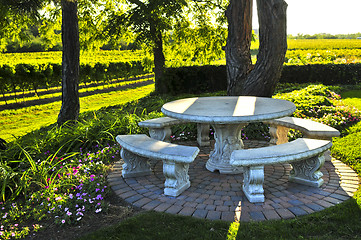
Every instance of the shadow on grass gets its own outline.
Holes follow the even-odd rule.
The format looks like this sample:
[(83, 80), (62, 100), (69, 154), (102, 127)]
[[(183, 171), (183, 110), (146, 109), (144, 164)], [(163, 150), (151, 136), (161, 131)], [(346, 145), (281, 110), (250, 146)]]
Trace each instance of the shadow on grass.
[[(153, 79), (149, 80), (135, 83), (131, 83), (124, 85), (106, 88), (93, 90), (94, 91), (81, 92), (79, 93), (79, 97), (85, 97), (104, 93), (108, 93), (116, 91), (124, 90), (129, 89), (133, 89), (144, 86), (149, 85), (154, 83)], [(18, 109), (33, 106), (42, 105), (60, 101), (62, 100), (62, 96), (56, 96), (58, 97), (44, 98), (26, 101), (24, 102), (11, 103), (6, 105), (0, 105), (0, 111), (6, 110), (9, 109)]]

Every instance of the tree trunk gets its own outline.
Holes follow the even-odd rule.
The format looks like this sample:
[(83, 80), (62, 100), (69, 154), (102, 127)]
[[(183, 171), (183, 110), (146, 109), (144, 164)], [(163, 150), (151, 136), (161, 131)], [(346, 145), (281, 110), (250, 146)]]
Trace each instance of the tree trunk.
[(78, 20), (77, 13), (77, 0), (61, 0), (62, 8), (62, 42), (63, 46), (62, 63), (62, 104), (60, 112), (58, 116), (58, 125), (61, 125), (68, 121), (75, 121), (78, 119), (80, 108), (78, 88), (79, 88), (79, 57), (80, 53)]
[[(277, 83), (280, 77), (287, 49), (286, 16), (287, 3), (283, 0), (257, 0), (258, 15), (260, 30), (260, 45), (259, 52), (257, 56), (257, 62), (253, 70), (249, 71), (250, 67), (240, 66), (241, 72), (236, 76), (230, 76), (229, 83), (236, 82), (228, 87), (228, 95), (249, 95), (256, 96), (271, 97), (275, 89)], [(240, 24), (244, 27), (237, 29), (245, 29), (249, 24), (248, 18), (244, 18)], [(248, 46), (248, 42), (244, 39), (238, 44)], [(236, 35), (229, 31), (229, 38), (236, 39)], [(227, 50), (226, 55), (230, 53)], [(244, 2), (245, 0), (240, 0)]]
[(158, 33), (156, 39), (154, 43), (155, 45), (153, 49), (154, 63), (155, 84), (155, 91), (158, 92), (162, 92), (161, 88), (160, 81), (159, 79), (163, 76), (165, 63), (165, 59), (163, 51), (162, 33)]
[(225, 50), (226, 52), (226, 60), (227, 78), (228, 86), (227, 91), (228, 95), (239, 95), (242, 91), (244, 82), (252, 65), (251, 58), (250, 48), (252, 36), (252, 4), (253, 0), (231, 0), (226, 12), (226, 16), (229, 24), (228, 27), (228, 36)]
[(259, 32), (260, 43), (259, 52), (257, 56), (257, 62), (254, 69), (250, 74), (245, 83), (243, 91), (244, 95), (254, 95), (267, 97), (271, 97), (279, 80), (284, 62), (287, 49), (286, 8), (287, 10), (287, 3), (283, 0), (257, 0), (259, 24), (260, 27)]

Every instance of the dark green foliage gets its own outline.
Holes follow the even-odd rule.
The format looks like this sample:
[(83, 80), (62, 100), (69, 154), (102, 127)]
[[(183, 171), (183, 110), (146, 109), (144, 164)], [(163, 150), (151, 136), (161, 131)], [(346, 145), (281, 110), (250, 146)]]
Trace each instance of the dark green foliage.
[(309, 64), (311, 65), (285, 66), (284, 66), (281, 77), (280, 82), (306, 83), (318, 82), (327, 85), (336, 85), (340, 84), (345, 85), (355, 85), (361, 83), (361, 64)]
[(186, 93), (197, 93), (217, 91), (222, 91), (227, 89), (226, 69), (225, 66), (213, 66), (210, 65), (206, 66), (201, 66), (173, 68), (167, 68), (160, 82), (163, 87), (164, 93), (175, 95)]
[[(175, 95), (183, 93), (197, 93), (211, 91), (219, 91), (227, 89), (227, 82), (226, 69), (224, 65), (219, 66), (198, 66), (175, 68), (170, 68), (166, 69), (164, 76), (160, 83), (164, 85), (164, 93), (172, 94)], [(279, 81), (281, 83), (300, 83), (298, 84), (321, 83), (327, 85), (356, 85), (361, 83), (361, 64), (311, 64), (313, 65), (284, 66), (283, 68), (281, 77)]]

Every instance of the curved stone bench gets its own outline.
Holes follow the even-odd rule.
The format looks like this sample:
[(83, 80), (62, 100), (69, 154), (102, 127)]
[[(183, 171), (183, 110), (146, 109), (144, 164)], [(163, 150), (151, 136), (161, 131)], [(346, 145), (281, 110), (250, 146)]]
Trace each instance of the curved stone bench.
[(179, 145), (163, 142), (149, 137), (143, 134), (137, 135), (118, 135), (116, 138), (117, 142), (122, 146), (121, 152), (121, 156), (124, 161), (122, 173), (123, 178), (141, 176), (145, 176), (151, 173), (151, 169), (147, 158), (157, 159), (163, 161), (163, 173), (166, 179), (164, 185), (165, 186), (164, 193), (165, 195), (174, 196), (178, 196), (185, 190), (190, 187), (189, 174), (188, 176), (189, 163), (193, 162), (200, 150), (196, 147)]
[(331, 147), (332, 143), (327, 140), (323, 140), (304, 138), (300, 138), (293, 141), (278, 145), (252, 149), (243, 149), (233, 151), (230, 162), (233, 167), (243, 167), (244, 169), (243, 191), (250, 202), (264, 202), (264, 191), (263, 187), (264, 177), (264, 166), (279, 163), (291, 163), (293, 169), (291, 170), (289, 180), (295, 182), (310, 186), (319, 187), (322, 185), (323, 181), (322, 176), (324, 175), (318, 170), (323, 166), (325, 159), (323, 153)]
[[(162, 118), (158, 118), (146, 120), (138, 123), (139, 127), (149, 128), (149, 133), (150, 137), (159, 140), (167, 142), (170, 142), (170, 137), (172, 133), (171, 128), (172, 126), (187, 123), (187, 122), (178, 119), (167, 117), (160, 117)], [(197, 141), (199, 146), (210, 146), (209, 135), (210, 124), (203, 124), (198, 123), (197, 126)]]
[(340, 132), (336, 129), (327, 125), (313, 121), (309, 119), (304, 119), (292, 117), (284, 117), (282, 118), (264, 121), (263, 122), (270, 125), (270, 132), (271, 138), (270, 143), (279, 145), (288, 142), (288, 138), (287, 135), (290, 128), (301, 131), (303, 133), (304, 137), (308, 138), (328, 140), (332, 141), (332, 137), (336, 137), (340, 136)]

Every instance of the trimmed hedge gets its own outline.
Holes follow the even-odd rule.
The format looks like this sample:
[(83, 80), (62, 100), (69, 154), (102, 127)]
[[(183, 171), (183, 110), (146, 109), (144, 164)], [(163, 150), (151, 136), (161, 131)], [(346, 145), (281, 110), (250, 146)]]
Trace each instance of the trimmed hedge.
[[(217, 66), (207, 65), (209, 66), (198, 66), (174, 68), (167, 68), (160, 82), (160, 86), (159, 93), (165, 93), (175, 95), (182, 93), (190, 93), (195, 94), (203, 92), (220, 91), (227, 89), (227, 84), (226, 69), (225, 65)], [(352, 85), (361, 84), (361, 64), (314, 64), (310, 65), (284, 65), (280, 81), (282, 83), (321, 83), (327, 85)]]
[(174, 95), (183, 94), (181, 93), (194, 94), (226, 90), (227, 88), (226, 70), (225, 65), (217, 66), (209, 65), (204, 66), (195, 66), (185, 67), (171, 68), (167, 68), (161, 79), (159, 79), (159, 93), (164, 93)]

